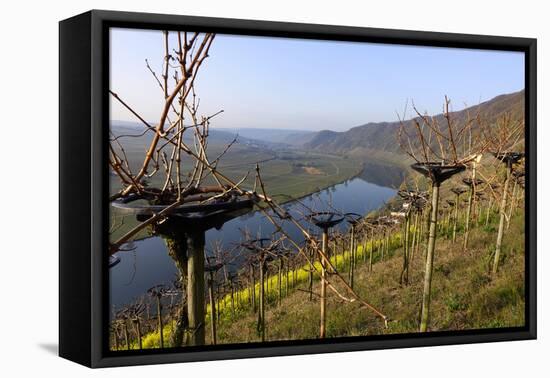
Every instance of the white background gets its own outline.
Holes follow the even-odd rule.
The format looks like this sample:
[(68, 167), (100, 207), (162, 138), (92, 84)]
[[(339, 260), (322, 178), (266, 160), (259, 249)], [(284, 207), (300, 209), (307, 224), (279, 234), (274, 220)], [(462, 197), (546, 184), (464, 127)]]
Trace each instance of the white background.
[(0, 375), (5, 377), (45, 375), (78, 376), (111, 376), (123, 374), (134, 377), (176, 374), (182, 377), (224, 376), (247, 376), (278, 377), (355, 374), (373, 377), (403, 376), (450, 377), (480, 376), (517, 377), (528, 374), (537, 377), (550, 375), (550, 333), (547, 321), (549, 310), (548, 291), (550, 272), (544, 239), (548, 224), (540, 215), (550, 213), (549, 200), (539, 202), (539, 266), (538, 294), (539, 341), (533, 341), (332, 354), (95, 370), (90, 370), (57, 357), (58, 187), (58, 21), (94, 8), (104, 9), (332, 24), (357, 26), (533, 37), (538, 38), (538, 77), (539, 195), (546, 194), (550, 173), (550, 159), (545, 148), (550, 141), (546, 113), (548, 78), (550, 27), (545, 1), (400, 1), (300, 1), (296, 0), (256, 1), (169, 0), (91, 1), (86, 0), (67, 2), (9, 0), (3, 2), (0, 39), (1, 147), (0, 196), (2, 203), (0, 237)]

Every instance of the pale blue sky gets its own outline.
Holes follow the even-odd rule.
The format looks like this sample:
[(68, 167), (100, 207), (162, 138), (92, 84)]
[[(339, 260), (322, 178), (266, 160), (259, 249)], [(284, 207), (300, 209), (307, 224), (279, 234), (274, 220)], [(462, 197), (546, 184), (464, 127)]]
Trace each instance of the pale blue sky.
[[(360, 43), (225, 35), (218, 34), (213, 43), (209, 57), (202, 66), (196, 84), (197, 93), (201, 98), (201, 114), (208, 115), (223, 109), (224, 113), (213, 120), (213, 127), (249, 127), (317, 130), (328, 129), (341, 131), (369, 122), (396, 120), (407, 102), (413, 100), (419, 109), (433, 114), (441, 112), (445, 94), (451, 98), (454, 111), (474, 105), (498, 95), (524, 89), (524, 53)], [(146, 57), (157, 74), (161, 72), (164, 53), (162, 32), (126, 29), (111, 29), (111, 73), (110, 88), (136, 109), (146, 119), (156, 123), (162, 106), (162, 95), (158, 86), (144, 64)], [(111, 119), (136, 121), (130, 113), (115, 102), (111, 100)], [(174, 43), (176, 34), (171, 32)]]

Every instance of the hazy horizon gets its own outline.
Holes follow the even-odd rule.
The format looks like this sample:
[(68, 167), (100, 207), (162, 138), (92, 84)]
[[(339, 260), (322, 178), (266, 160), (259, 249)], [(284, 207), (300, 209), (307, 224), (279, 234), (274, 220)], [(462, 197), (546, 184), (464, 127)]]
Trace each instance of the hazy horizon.
[[(323, 130), (344, 131), (371, 122), (391, 122), (397, 120), (397, 112), (402, 116), (406, 103), (409, 111), (404, 118), (411, 118), (411, 100), (421, 110), (433, 114), (441, 114), (445, 94), (452, 100), (452, 110), (457, 111), (489, 100), (500, 95), (524, 90), (524, 53), (512, 52), (329, 41), (225, 35), (218, 34), (197, 78), (196, 87), (202, 115), (211, 115), (223, 109), (223, 113), (212, 120), (211, 127), (218, 129), (279, 129), (299, 131), (316, 131)], [(144, 64), (146, 58), (155, 72), (160, 72), (164, 56), (162, 31), (137, 30), (112, 28), (111, 33), (111, 72), (110, 89), (117, 93), (146, 119), (156, 124), (163, 98), (157, 83)], [(111, 99), (111, 121), (137, 122), (136, 118), (117, 102)], [(170, 41), (174, 43), (176, 34), (170, 32)]]

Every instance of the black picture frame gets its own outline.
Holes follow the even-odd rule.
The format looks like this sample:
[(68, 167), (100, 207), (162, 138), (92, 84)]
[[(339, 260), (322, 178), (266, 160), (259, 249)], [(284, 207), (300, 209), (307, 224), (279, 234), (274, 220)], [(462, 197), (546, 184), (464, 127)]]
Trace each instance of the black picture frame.
[[(289, 355), (503, 341), (535, 339), (537, 334), (536, 295), (536, 39), (507, 37), (305, 24), (93, 10), (59, 22), (59, 167), (60, 171), (59, 216), (59, 356), (90, 367), (102, 367)], [(360, 337), (310, 341), (291, 341), (241, 345), (192, 347), (186, 349), (110, 352), (106, 346), (108, 338), (107, 291), (106, 232), (108, 223), (106, 146), (108, 122), (108, 31), (109, 27), (170, 30), (207, 31), (221, 33), (383, 43), (409, 45), (451, 47), (494, 50), (520, 51), (525, 53), (526, 188), (526, 282), (526, 327)]]

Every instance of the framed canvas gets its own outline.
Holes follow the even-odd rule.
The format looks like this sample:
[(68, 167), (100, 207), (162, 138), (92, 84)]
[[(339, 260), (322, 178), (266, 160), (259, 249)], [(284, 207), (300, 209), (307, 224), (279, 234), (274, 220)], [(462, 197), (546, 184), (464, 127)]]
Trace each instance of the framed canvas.
[(60, 280), (59, 353), (63, 357), (91, 367), (145, 364), (531, 339), (536, 338), (536, 49), (535, 39), (103, 11), (94, 10), (60, 22)]

